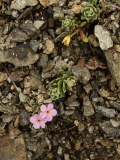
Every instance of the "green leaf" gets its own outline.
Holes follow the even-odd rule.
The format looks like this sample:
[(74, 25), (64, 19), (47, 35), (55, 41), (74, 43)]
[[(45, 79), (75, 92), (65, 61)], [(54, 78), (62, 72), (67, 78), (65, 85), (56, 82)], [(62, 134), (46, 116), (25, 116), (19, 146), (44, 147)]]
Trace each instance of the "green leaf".
[(82, 38), (82, 41), (86, 43), (88, 42), (88, 38), (85, 36), (86, 37)]
[(92, 0), (91, 4), (94, 5), (96, 4), (98, 0)]
[(120, 0), (118, 0), (118, 4), (120, 5)]
[(80, 24), (80, 28), (81, 27), (85, 26), (87, 22), (83, 22)]

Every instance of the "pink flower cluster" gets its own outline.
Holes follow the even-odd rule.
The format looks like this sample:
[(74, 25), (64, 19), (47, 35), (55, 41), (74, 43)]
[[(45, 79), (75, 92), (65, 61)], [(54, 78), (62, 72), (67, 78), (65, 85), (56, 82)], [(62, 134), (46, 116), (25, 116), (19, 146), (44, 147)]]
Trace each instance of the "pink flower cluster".
[(40, 108), (41, 111), (40, 114), (35, 114), (34, 116), (30, 117), (30, 122), (34, 125), (32, 126), (36, 129), (39, 129), (41, 126), (41, 128), (45, 128), (45, 123), (48, 122), (52, 121), (53, 117), (57, 115), (57, 112), (54, 108), (53, 110), (54, 106), (51, 102), (50, 104), (48, 104), (47, 108), (46, 105), (41, 105)]

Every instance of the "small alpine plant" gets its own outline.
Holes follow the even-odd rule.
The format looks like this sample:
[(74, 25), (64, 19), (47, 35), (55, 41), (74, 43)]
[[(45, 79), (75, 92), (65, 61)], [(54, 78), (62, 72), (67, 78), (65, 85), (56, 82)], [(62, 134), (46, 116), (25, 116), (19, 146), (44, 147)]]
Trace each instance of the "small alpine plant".
[(30, 117), (30, 121), (33, 125), (33, 128), (36, 129), (45, 128), (46, 123), (52, 121), (53, 117), (57, 115), (57, 111), (58, 110), (54, 109), (54, 105), (51, 103), (47, 105), (47, 106), (43, 104), (43, 105), (40, 106), (40, 113), (38, 114), (34, 114), (34, 115)]

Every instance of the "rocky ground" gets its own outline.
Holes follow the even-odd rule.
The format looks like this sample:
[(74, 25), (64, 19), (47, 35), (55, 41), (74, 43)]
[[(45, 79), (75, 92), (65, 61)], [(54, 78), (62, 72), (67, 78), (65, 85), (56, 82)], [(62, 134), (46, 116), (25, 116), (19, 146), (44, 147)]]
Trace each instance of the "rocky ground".
[[(79, 23), (81, 23), (82, 8), (88, 5), (91, 1), (87, 0), (20, 0), (0, 0), (0, 143), (0, 160), (120, 160), (120, 27), (120, 2), (115, 0), (98, 0), (95, 7), (100, 9), (95, 20), (86, 20), (86, 25), (79, 29)], [(72, 90), (68, 90), (62, 98), (52, 99), (48, 92), (47, 85), (54, 79), (58, 78), (63, 73), (59, 74), (60, 71), (72, 73), (75, 79), (75, 84), (72, 88)], [(41, 105), (53, 103), (58, 113), (51, 122), (47, 123), (45, 128), (41, 130), (31, 127), (30, 117), (37, 113)], [(72, 19), (76, 24), (74, 29), (65, 30), (61, 28), (61, 24), (66, 19)], [(72, 34), (77, 30), (77, 34), (71, 37), (70, 44), (64, 45), (62, 42), (65, 37)], [(82, 32), (83, 37), (77, 35), (79, 31)], [(84, 42), (83, 38), (88, 39), (88, 43)]]

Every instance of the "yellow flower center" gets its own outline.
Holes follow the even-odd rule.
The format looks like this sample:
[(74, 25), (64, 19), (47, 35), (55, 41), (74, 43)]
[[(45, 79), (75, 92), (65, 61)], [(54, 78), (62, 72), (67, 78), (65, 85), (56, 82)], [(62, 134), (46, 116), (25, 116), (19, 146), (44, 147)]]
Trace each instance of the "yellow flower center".
[(39, 120), (38, 118), (37, 122), (41, 122), (40, 118)]
[(46, 114), (49, 114), (51, 112), (48, 110), (46, 110)]

